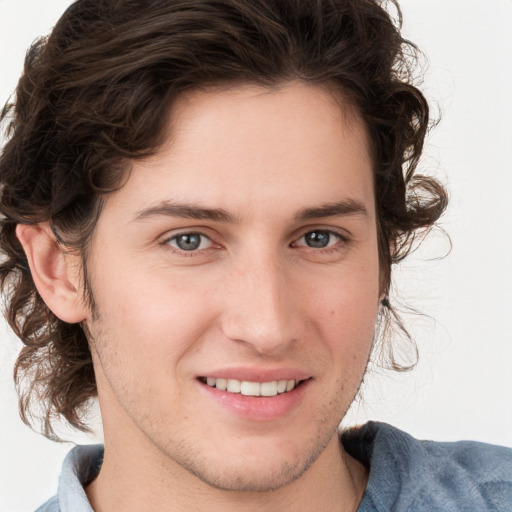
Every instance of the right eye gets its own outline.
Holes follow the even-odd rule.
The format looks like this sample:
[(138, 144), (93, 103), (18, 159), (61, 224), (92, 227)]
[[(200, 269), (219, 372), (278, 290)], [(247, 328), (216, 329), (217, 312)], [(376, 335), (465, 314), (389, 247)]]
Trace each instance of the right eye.
[(302, 236), (296, 244), (298, 246), (305, 246), (316, 249), (320, 249), (327, 248), (334, 245), (340, 241), (341, 236), (331, 230), (321, 229), (317, 230), (311, 231)]
[(206, 236), (200, 233), (192, 232), (188, 233), (182, 233), (173, 236), (167, 240), (166, 244), (169, 245), (175, 249), (182, 251), (190, 252), (207, 249), (212, 246), (212, 241)]

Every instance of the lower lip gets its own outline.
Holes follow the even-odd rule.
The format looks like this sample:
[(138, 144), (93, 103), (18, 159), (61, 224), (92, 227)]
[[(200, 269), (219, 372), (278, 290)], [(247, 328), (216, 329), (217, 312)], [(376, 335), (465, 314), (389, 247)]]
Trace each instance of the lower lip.
[(228, 410), (234, 413), (242, 419), (259, 422), (274, 421), (283, 418), (299, 407), (304, 397), (307, 388), (311, 381), (307, 379), (291, 391), (283, 393), (270, 397), (262, 397), (246, 396), (239, 393), (232, 393), (215, 388), (198, 381), (199, 384), (204, 391), (219, 404)]

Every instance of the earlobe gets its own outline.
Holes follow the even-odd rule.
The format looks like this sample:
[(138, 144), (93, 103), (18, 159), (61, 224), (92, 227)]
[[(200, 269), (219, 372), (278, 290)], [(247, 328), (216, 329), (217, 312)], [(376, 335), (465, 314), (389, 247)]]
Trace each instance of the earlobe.
[(68, 253), (57, 241), (53, 232), (47, 222), (35, 225), (17, 224), (16, 235), (24, 250), (35, 286), (43, 299), (52, 312), (63, 321), (70, 323), (76, 323), (85, 320), (87, 316), (87, 311), (80, 288), (79, 277), (79, 258)]

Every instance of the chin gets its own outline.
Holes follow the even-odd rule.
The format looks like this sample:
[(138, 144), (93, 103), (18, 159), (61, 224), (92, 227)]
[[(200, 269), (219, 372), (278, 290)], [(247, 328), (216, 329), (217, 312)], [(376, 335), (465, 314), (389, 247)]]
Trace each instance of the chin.
[(267, 440), (264, 447), (255, 443), (252, 450), (239, 446), (236, 455), (225, 453), (215, 456), (201, 457), (174, 459), (184, 469), (209, 486), (223, 491), (260, 493), (275, 490), (289, 485), (301, 477), (306, 471), (318, 458), (327, 442), (309, 442), (309, 451), (304, 449), (308, 444), (286, 446), (281, 443), (272, 443)]
[(211, 487), (224, 491), (252, 493), (260, 493), (276, 490), (290, 484), (301, 477), (313, 461), (300, 464), (291, 464), (288, 462), (283, 462), (280, 467), (270, 467), (260, 464), (249, 464), (253, 467), (229, 467), (224, 466), (220, 471), (212, 471), (211, 466), (205, 467), (186, 468), (204, 483)]

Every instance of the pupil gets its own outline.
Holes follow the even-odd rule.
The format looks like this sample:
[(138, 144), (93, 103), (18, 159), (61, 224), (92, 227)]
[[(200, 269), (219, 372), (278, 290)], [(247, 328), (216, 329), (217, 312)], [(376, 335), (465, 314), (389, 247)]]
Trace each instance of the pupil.
[(187, 251), (195, 250), (200, 246), (201, 240), (200, 235), (192, 233), (193, 234), (185, 234), (181, 235), (177, 238), (176, 243), (180, 249)]
[(306, 242), (308, 246), (315, 248), (323, 248), (327, 246), (330, 240), (330, 233), (323, 231), (315, 231), (307, 234), (305, 238), (306, 238)]

